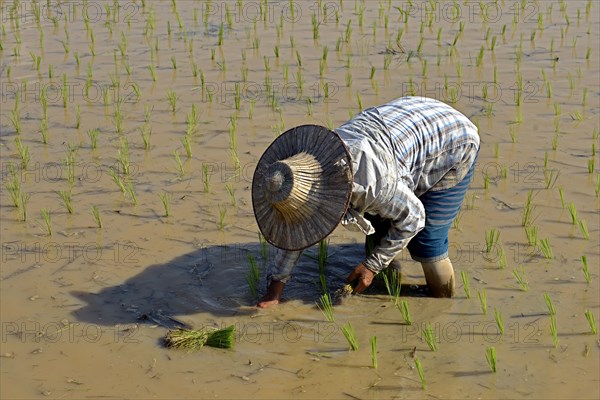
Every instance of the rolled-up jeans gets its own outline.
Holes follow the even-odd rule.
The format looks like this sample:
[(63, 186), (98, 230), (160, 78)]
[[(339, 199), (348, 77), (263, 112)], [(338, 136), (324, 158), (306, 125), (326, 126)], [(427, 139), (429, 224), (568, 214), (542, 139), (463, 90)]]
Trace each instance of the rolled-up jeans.
[[(412, 238), (407, 246), (413, 260), (421, 262), (435, 262), (448, 257), (448, 236), (450, 228), (462, 205), (467, 190), (472, 178), (475, 165), (474, 160), (468, 172), (461, 181), (451, 188), (435, 191), (426, 192), (418, 197), (424, 207), (426, 216), (425, 227)], [(368, 256), (373, 248), (386, 236), (392, 221), (383, 219), (377, 215), (365, 214), (366, 218), (372, 223), (376, 233), (367, 236), (365, 244), (366, 251)]]

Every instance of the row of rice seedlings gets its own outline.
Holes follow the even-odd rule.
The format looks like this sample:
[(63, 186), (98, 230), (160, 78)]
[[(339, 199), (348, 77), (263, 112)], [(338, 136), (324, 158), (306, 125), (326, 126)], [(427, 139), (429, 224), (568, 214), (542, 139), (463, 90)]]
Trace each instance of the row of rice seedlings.
[(463, 284), (463, 288), (467, 299), (471, 299), (470, 284), (467, 271), (461, 271), (460, 275)]
[(246, 275), (246, 279), (251, 292), (253, 298), (257, 298), (257, 288), (260, 280), (259, 273), (259, 269), (255, 259), (252, 254), (248, 254), (248, 261), (249, 269)]

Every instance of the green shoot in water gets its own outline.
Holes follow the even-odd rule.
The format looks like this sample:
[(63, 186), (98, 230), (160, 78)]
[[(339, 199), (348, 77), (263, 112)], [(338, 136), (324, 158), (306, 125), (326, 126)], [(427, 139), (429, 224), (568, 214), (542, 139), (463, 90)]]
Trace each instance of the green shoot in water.
[(552, 249), (548, 238), (544, 239), (540, 239), (540, 248), (542, 252), (542, 253), (546, 259), (553, 259), (554, 257)]
[(169, 217), (171, 213), (170, 210), (171, 201), (173, 197), (173, 195), (166, 192), (163, 192), (159, 194), (165, 213), (165, 217)]
[(412, 320), (409, 308), (408, 302), (405, 300), (401, 300), (400, 302), (396, 304), (397, 307), (400, 311), (403, 317), (403, 318), (407, 325), (412, 325)]
[(349, 344), (352, 351), (357, 351), (359, 348), (359, 346), (355, 331), (350, 322), (348, 322), (341, 327), (342, 331), (345, 337)]
[(486, 231), (485, 237), (486, 243), (486, 253), (490, 253), (493, 248), (497, 243), (499, 239), (500, 233), (497, 229), (493, 228), (491, 229)]
[(319, 303), (317, 303), (318, 308), (319, 308), (325, 317), (328, 322), (334, 322), (334, 317), (332, 301), (331, 297), (329, 293), (325, 293), (319, 297)]
[(528, 291), (529, 287), (529, 285), (526, 277), (525, 270), (524, 266), (521, 266), (521, 269), (515, 269), (511, 272), (515, 278), (516, 279), (519, 286), (520, 290), (524, 291)]
[(558, 335), (557, 334), (557, 326), (556, 317), (553, 313), (550, 316), (550, 329), (554, 346), (556, 348), (558, 347), (559, 343)]
[(247, 259), (248, 259), (249, 269), (246, 275), (246, 279), (250, 289), (253, 298), (257, 298), (257, 287), (259, 283), (259, 271), (258, 266), (252, 254), (248, 254)]
[(72, 195), (71, 191), (61, 191), (63, 190), (59, 191), (59, 194), (69, 214), (73, 214), (72, 199)]
[(495, 347), (491, 346), (486, 348), (486, 359), (489, 366), (492, 372), (495, 373), (497, 370), (496, 351)]
[(467, 271), (461, 271), (461, 278), (463, 285), (464, 291), (467, 299), (470, 299), (471, 297), (470, 286), (469, 282), (468, 273)]
[(41, 215), (43, 220), (45, 224), (46, 230), (49, 236), (52, 236), (52, 231), (51, 216), (49, 211), (45, 208), (44, 207), (41, 211)]
[(425, 328), (422, 332), (423, 338), (427, 344), (430, 349), (430, 350), (435, 351), (437, 350), (437, 339), (432, 327), (431, 324), (428, 323)]
[(556, 313), (556, 311), (551, 299), (550, 295), (548, 293), (544, 293), (544, 299), (545, 301), (550, 314), (551, 315), (555, 315)]
[(478, 297), (480, 301), (480, 306), (483, 314), (486, 315), (487, 313), (487, 295), (485, 287), (482, 291), (478, 291)]
[(581, 257), (582, 266), (582, 270), (586, 281), (588, 285), (590, 284), (591, 280), (591, 276), (587, 260), (587, 256), (583, 255)]
[(503, 321), (502, 314), (500, 310), (496, 308), (494, 308), (494, 312), (495, 320), (501, 335), (505, 334), (504, 333), (504, 326)]
[(426, 387), (426, 383), (423, 370), (422, 365), (418, 357), (415, 357), (414, 362), (415, 360), (415, 366), (419, 375), (421, 382), (421, 388), (424, 390)]
[(375, 335), (370, 337), (370, 347), (371, 353), (370, 351), (372, 366), (374, 369), (378, 369), (377, 354), (377, 338)]
[(92, 214), (97, 225), (97, 227), (101, 229), (103, 225), (99, 210), (97, 206), (93, 205), (92, 208)]
[(590, 333), (594, 335), (598, 334), (597, 333), (597, 330), (593, 313), (589, 310), (585, 310), (585, 316), (587, 320), (590, 327)]

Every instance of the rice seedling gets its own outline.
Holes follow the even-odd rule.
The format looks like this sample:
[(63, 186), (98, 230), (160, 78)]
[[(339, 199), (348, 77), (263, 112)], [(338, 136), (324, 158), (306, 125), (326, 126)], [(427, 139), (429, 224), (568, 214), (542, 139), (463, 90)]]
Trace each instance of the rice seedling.
[(575, 204), (572, 202), (571, 201), (568, 205), (568, 209), (571, 217), (572, 219), (572, 224), (575, 225), (576, 225), (578, 220), (577, 216), (577, 212)]
[(131, 200), (133, 205), (137, 207), (138, 203), (137, 197), (133, 183), (134, 182), (129, 181), (126, 187), (127, 194), (128, 194)]
[(470, 285), (467, 271), (461, 271), (461, 279), (463, 284), (463, 288), (467, 299), (471, 299)]
[(558, 347), (559, 343), (559, 341), (557, 331), (557, 325), (556, 318), (555, 314), (551, 314), (550, 317), (550, 329), (554, 346), (556, 348)]
[(480, 307), (482, 311), (483, 315), (487, 315), (487, 295), (485, 287), (482, 291), (478, 291), (478, 296), (480, 303)]
[(516, 279), (519, 286), (520, 290), (524, 291), (528, 291), (529, 287), (528, 280), (527, 280), (524, 266), (521, 266), (521, 269), (513, 269), (512, 273), (515, 278)]
[(45, 208), (44, 207), (41, 211), (42, 220), (44, 221), (45, 226), (48, 236), (52, 236), (52, 231), (51, 216), (49, 211)]
[(590, 284), (591, 280), (591, 276), (587, 260), (587, 257), (584, 255), (582, 255), (580, 259), (582, 264), (582, 271), (584, 275), (586, 281), (588, 285)]
[(101, 229), (103, 226), (101, 216), (99, 210), (97, 206), (93, 205), (91, 208), (93, 217), (96, 222), (97, 227)]
[(10, 180), (7, 180), (6, 187), (11, 197), (13, 204), (16, 208), (20, 208), (21, 193), (20, 178), (17, 174), (15, 165), (13, 163), (9, 163), (7, 168), (10, 176)]
[(173, 196), (174, 195), (164, 192), (163, 192), (159, 194), (165, 213), (165, 217), (169, 217), (171, 213), (170, 211), (171, 207), (171, 203)]
[(493, 228), (489, 230), (486, 230), (485, 238), (486, 244), (486, 253), (490, 253), (493, 248), (497, 245), (499, 239), (500, 233), (496, 228)]
[(588, 160), (588, 172), (591, 176), (594, 172), (595, 168), (595, 158), (591, 158), (589, 159)]
[(414, 359), (415, 365), (421, 381), (421, 388), (424, 390), (426, 387), (426, 382), (425, 380), (423, 368), (421, 363), (418, 357), (415, 357)]
[(587, 320), (590, 327), (590, 333), (594, 335), (598, 334), (597, 333), (597, 330), (593, 313), (589, 310), (586, 309), (584, 315), (585, 313), (586, 320)]
[(374, 369), (378, 369), (377, 352), (377, 338), (374, 334), (370, 339), (370, 348), (371, 362), (372, 366)]
[(230, 198), (231, 206), (236, 207), (237, 205), (237, 201), (235, 195), (235, 188), (229, 183), (227, 184), (226, 185), (226, 189)]
[(173, 150), (173, 155), (175, 159), (180, 177), (183, 177), (185, 173), (184, 167), (178, 152), (175, 148), (175, 150)]
[(561, 202), (561, 206), (564, 210), (565, 206), (564, 193), (563, 188), (560, 188), (558, 189)]
[(113, 167), (110, 167), (108, 171), (109, 177), (110, 175), (113, 179), (113, 180), (117, 185), (124, 195), (127, 191), (125, 186), (124, 183), (121, 178), (114, 169)]
[(544, 299), (548, 309), (550, 315), (554, 315), (556, 314), (556, 310), (554, 306), (551, 298), (549, 294), (548, 293), (544, 293)]
[(578, 219), (578, 225), (582, 234), (582, 235), (585, 240), (589, 240), (590, 237), (586, 222), (584, 219), (580, 219), (579, 221)]
[(208, 164), (204, 163), (202, 166), (203, 181), (204, 191), (205, 193), (209, 193), (210, 189), (210, 184), (211, 166)]
[(525, 228), (525, 232), (527, 237), (529, 247), (530, 246), (537, 246), (538, 240), (538, 227), (536, 226), (526, 226)]
[(18, 135), (16, 138), (15, 136), (14, 142), (17, 148), (18, 153), (21, 159), (21, 166), (22, 170), (26, 170), (31, 158), (29, 150), (29, 146), (24, 146), (21, 141), (21, 139)]
[(346, 339), (350, 346), (350, 350), (355, 351), (359, 350), (359, 344), (356, 335), (355, 331), (350, 322), (345, 323), (341, 328), (344, 335)]
[(406, 300), (402, 300), (398, 302), (397, 301), (396, 305), (402, 315), (404, 320), (407, 325), (412, 325), (412, 320), (409, 308), (408, 302)]
[(389, 296), (394, 305), (398, 305), (400, 299), (401, 285), (401, 272), (393, 268), (387, 268), (381, 275), (387, 290)]
[(318, 262), (319, 274), (323, 275), (325, 272), (325, 266), (327, 261), (328, 255), (329, 240), (321, 240), (318, 244), (318, 251), (317, 260)]
[(62, 190), (58, 192), (69, 214), (73, 214), (72, 198), (72, 194), (70, 190), (68, 191), (62, 191)]
[(494, 374), (497, 370), (497, 366), (496, 351), (495, 347), (491, 346), (486, 348), (486, 358), (488, 365)]
[(319, 309), (325, 317), (328, 322), (334, 322), (334, 317), (332, 301), (330, 294), (326, 292), (319, 297), (319, 301), (317, 305)]
[(21, 220), (25, 222), (26, 220), (27, 222), (27, 208), (30, 197), (30, 193), (22, 192), (24, 193), (20, 193), (20, 203), (19, 208), (21, 212)]
[(95, 128), (94, 129), (90, 129), (87, 133), (90, 140), (90, 143), (91, 149), (96, 149), (97, 147), (97, 142), (98, 136), (100, 132), (99, 129)]
[(432, 326), (428, 323), (422, 332), (423, 338), (432, 352), (437, 350), (437, 338), (433, 330)]
[(535, 204), (534, 206), (532, 202), (533, 196), (533, 192), (531, 189), (528, 193), (527, 199), (523, 209), (522, 216), (522, 226), (529, 226), (532, 224), (536, 217), (533, 216), (533, 212), (535, 208)]
[(174, 91), (172, 90), (168, 90), (167, 93), (167, 99), (171, 109), (172, 113), (175, 113), (177, 104), (178, 97)]
[(190, 136), (186, 134), (181, 140), (182, 144), (184, 148), (188, 159), (192, 157), (192, 153), (190, 140)]
[(248, 273), (247, 271), (246, 276), (246, 280), (250, 289), (253, 298), (257, 298), (257, 288), (260, 280), (259, 273), (259, 269), (257, 264), (252, 254), (248, 254), (247, 258), (249, 267)]
[(223, 329), (219, 329), (211, 327), (205, 327), (201, 329), (195, 330), (180, 328), (169, 330), (163, 340), (166, 347), (171, 348), (178, 348), (192, 350), (196, 350), (205, 346), (228, 349), (233, 348), (235, 337), (235, 326), (232, 325)]
[(546, 170), (544, 171), (545, 189), (549, 189), (553, 188), (559, 175), (560, 175), (560, 171), (552, 170)]
[(501, 335), (505, 334), (504, 333), (504, 327), (502, 314), (500, 310), (494, 307), (494, 315), (496, 323)]
[(120, 147), (118, 150), (118, 160), (122, 168), (123, 174), (128, 175), (130, 174), (131, 167), (129, 151), (129, 145), (127, 137), (122, 137), (120, 143)]
[(553, 259), (554, 257), (552, 249), (548, 238), (546, 238), (540, 240), (540, 248), (544, 257), (547, 259)]
[(227, 210), (227, 208), (225, 207), (220, 207), (219, 205), (219, 219), (217, 224), (219, 229), (219, 230), (223, 230), (225, 225), (225, 218)]

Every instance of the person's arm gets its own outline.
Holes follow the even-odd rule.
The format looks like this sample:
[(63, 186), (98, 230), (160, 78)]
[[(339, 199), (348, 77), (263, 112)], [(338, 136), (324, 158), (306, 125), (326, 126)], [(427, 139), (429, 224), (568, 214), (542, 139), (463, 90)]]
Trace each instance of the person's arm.
[(379, 205), (377, 209), (373, 211), (382, 218), (390, 220), (391, 224), (386, 236), (381, 240), (379, 245), (374, 248), (371, 254), (362, 262), (366, 267), (375, 273), (379, 272), (388, 266), (393, 259), (406, 247), (411, 239), (420, 231), (425, 227), (425, 211), (421, 202), (410, 189), (403, 183), (398, 183), (395, 194), (391, 200), (385, 204)]
[(267, 271), (267, 292), (257, 304), (258, 307), (265, 308), (279, 303), (286, 283), (291, 277), (293, 271), (302, 252), (303, 251), (291, 251), (279, 249), (277, 247), (274, 259), (269, 263)]

